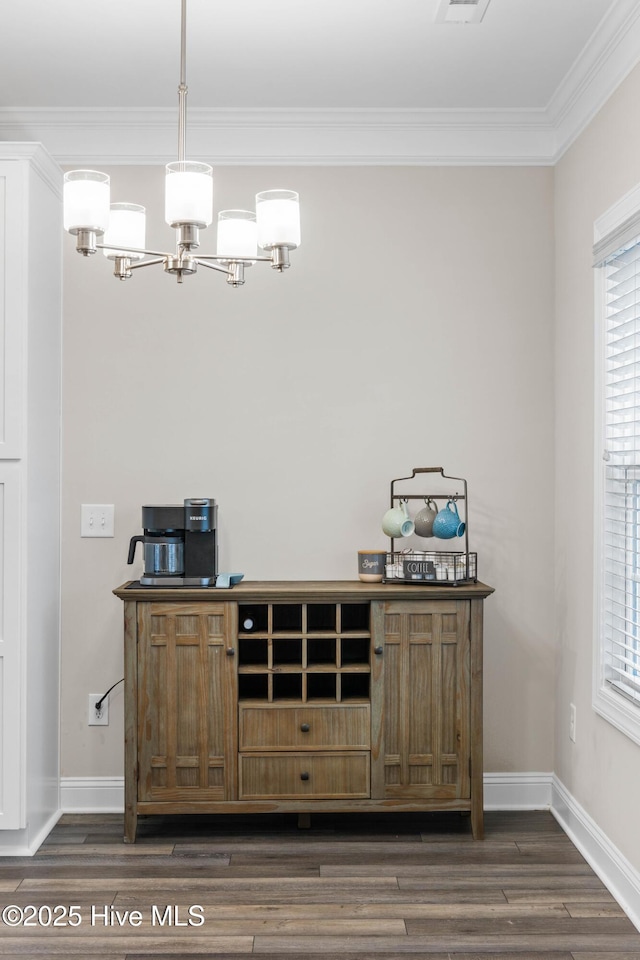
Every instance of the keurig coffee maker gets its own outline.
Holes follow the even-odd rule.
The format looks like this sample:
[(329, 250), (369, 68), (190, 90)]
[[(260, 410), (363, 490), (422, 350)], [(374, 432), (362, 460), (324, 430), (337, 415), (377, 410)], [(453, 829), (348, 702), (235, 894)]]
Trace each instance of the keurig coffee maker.
[(194, 584), (206, 580), (210, 581), (201, 585), (214, 585), (217, 572), (217, 556), (216, 533), (217, 507), (214, 499), (196, 498), (184, 500), (185, 560), (185, 580)]
[(145, 535), (132, 537), (129, 548), (128, 563), (133, 564), (137, 542), (142, 542), (144, 547), (144, 572), (140, 579), (140, 584), (148, 586), (215, 586), (217, 574), (217, 552), (216, 531), (217, 507), (214, 500), (209, 498), (193, 498), (185, 500), (183, 505), (148, 505), (142, 507), (142, 523)]

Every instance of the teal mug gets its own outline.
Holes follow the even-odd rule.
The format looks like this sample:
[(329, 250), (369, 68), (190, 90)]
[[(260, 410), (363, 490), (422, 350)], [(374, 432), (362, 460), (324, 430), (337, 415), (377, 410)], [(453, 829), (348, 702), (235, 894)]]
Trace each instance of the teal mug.
[(450, 539), (456, 537), (463, 537), (465, 530), (465, 523), (460, 519), (455, 501), (449, 500), (444, 508), (439, 511), (433, 522), (432, 532), (434, 536), (443, 539)]

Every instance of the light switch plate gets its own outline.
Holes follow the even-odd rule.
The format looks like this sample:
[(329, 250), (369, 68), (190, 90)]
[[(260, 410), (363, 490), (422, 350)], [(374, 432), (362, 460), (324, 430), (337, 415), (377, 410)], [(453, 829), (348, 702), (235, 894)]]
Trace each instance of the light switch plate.
[(114, 504), (81, 504), (81, 537), (114, 537)]

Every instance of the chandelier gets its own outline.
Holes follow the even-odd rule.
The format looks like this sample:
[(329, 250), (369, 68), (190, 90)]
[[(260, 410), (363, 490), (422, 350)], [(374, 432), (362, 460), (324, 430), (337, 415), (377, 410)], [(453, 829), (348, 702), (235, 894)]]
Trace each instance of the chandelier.
[[(224, 273), (228, 283), (235, 287), (244, 283), (244, 269), (256, 262), (267, 262), (280, 273), (289, 266), (289, 251), (300, 245), (299, 197), (296, 192), (288, 190), (269, 190), (256, 194), (256, 211), (233, 209), (219, 211), (217, 223), (217, 251), (215, 255), (195, 253), (199, 246), (199, 231), (210, 225), (213, 218), (213, 173), (211, 165), (186, 159), (186, 0), (182, 0), (178, 131), (178, 159), (166, 165), (165, 188), (165, 220), (176, 232), (176, 247), (173, 253), (146, 250), (145, 207), (127, 202), (110, 203), (110, 179), (107, 174), (87, 169), (69, 171), (64, 176), (64, 228), (76, 238), (76, 250), (86, 258), (101, 248), (106, 257), (114, 262), (114, 275), (122, 281), (130, 278), (134, 269), (161, 263), (166, 273), (175, 275), (179, 283), (202, 266)], [(258, 247), (267, 254), (259, 256)]]

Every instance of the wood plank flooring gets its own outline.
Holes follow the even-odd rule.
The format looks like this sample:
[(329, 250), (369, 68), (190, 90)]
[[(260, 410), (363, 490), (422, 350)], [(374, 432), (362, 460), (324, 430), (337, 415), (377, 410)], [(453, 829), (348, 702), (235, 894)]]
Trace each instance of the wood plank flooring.
[(548, 812), (487, 812), (485, 842), (473, 842), (469, 818), (457, 814), (313, 816), (310, 829), (298, 829), (295, 816), (141, 818), (136, 845), (124, 845), (122, 816), (64, 816), (35, 857), (0, 859), (0, 958), (99, 957), (103, 960), (185, 960), (192, 957), (241, 960), (243, 954), (258, 954), (261, 960), (418, 960), (640, 960), (640, 935)]

